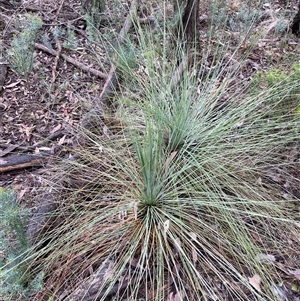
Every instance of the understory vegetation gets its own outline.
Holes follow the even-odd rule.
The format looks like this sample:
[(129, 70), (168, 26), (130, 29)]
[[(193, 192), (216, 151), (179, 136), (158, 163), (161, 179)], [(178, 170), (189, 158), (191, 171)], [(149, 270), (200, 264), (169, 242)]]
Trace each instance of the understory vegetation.
[[(125, 40), (118, 45), (112, 43), (111, 36), (98, 34), (96, 41), (93, 37), (98, 29), (88, 36), (90, 43), (101, 43), (117, 68), (118, 87), (103, 106), (103, 112), (94, 117), (92, 127), (79, 126), (75, 129), (78, 142), (51, 172), (50, 185), (39, 194), (38, 198), (47, 191), (59, 206), (52, 213), (46, 230), (32, 245), (23, 240), (24, 234), (15, 236), (22, 244), (18, 249), (17, 259), (5, 260), (0, 270), (3, 300), (70, 300), (226, 300), (287, 300), (281, 270), (298, 273), (291, 283), (292, 291), (299, 294), (300, 244), (299, 199), (290, 188), (299, 186), (300, 78), (299, 61), (282, 71), (279, 67), (246, 75), (249, 61), (248, 56), (262, 37), (256, 30), (260, 13), (244, 3), (235, 19), (224, 12), (211, 5), (210, 10), (215, 12), (207, 31), (194, 48), (174, 40), (174, 29), (166, 11), (168, 2), (160, 1), (162, 15), (155, 20), (155, 28), (139, 23), (137, 13), (131, 15), (133, 25)], [(236, 35), (228, 36), (214, 18), (235, 27)], [(7, 283), (12, 271), (19, 273), (15, 278), (20, 280), (17, 294), (12, 283)], [(77, 48), (73, 33), (68, 26), (68, 49)], [(23, 288), (27, 295), (19, 295)]]

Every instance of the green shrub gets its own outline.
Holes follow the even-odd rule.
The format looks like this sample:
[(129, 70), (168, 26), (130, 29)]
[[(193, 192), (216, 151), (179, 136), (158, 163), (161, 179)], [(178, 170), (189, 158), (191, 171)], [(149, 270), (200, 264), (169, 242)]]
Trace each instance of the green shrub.
[(282, 90), (286, 89), (286, 85), (292, 85), (296, 83), (300, 80), (300, 65), (298, 64), (293, 64), (291, 68), (291, 71), (285, 71), (274, 68), (270, 70), (266, 71), (260, 71), (255, 74), (254, 75), (252, 79), (251, 85), (256, 88), (270, 88), (274, 87), (275, 88), (276, 86)]
[(37, 36), (38, 31), (42, 26), (42, 20), (38, 16), (34, 15), (28, 15), (28, 23), (24, 29), (17, 35), (14, 36), (11, 43), (11, 47), (7, 54), (8, 59), (12, 66), (19, 74), (26, 77), (31, 71), (33, 67), (34, 57), (34, 43)]
[[(300, 69), (299, 64), (294, 64), (289, 72), (280, 70), (275, 68), (268, 71), (256, 73), (253, 77), (249, 88), (250, 94), (256, 95), (260, 94), (262, 90), (266, 89), (270, 89), (272, 96), (269, 101), (268, 105), (277, 106), (274, 109), (274, 114), (277, 114), (277, 116), (283, 117), (292, 112), (298, 114), (300, 104), (300, 100), (299, 96), (300, 90), (299, 82), (300, 78)], [(278, 101), (278, 98), (281, 98), (281, 101)]]
[(70, 24), (68, 24), (65, 40), (63, 43), (63, 46), (68, 49), (72, 49), (73, 50), (77, 48), (78, 43), (77, 38), (75, 34), (74, 29), (73, 30)]
[(0, 260), (0, 296), (5, 300), (11, 300), (13, 297), (22, 300), (28, 299), (31, 293), (40, 289), (42, 281), (42, 273), (38, 274), (30, 283), (27, 272), (29, 248), (27, 242), (25, 231), (25, 226), (28, 215), (27, 211), (16, 203), (16, 194), (11, 190), (6, 190), (0, 187), (0, 210), (1, 214), (0, 219), (0, 250), (3, 252)]
[(84, 17), (86, 24), (86, 30), (89, 42), (93, 42), (95, 43), (99, 42), (99, 32), (98, 28), (100, 24), (100, 20), (95, 11), (93, 9), (90, 13), (86, 13), (84, 16)]

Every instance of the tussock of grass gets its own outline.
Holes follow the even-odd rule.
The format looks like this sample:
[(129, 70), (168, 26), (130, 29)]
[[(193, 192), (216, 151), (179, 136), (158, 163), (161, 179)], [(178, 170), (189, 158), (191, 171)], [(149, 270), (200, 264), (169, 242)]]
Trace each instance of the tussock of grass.
[[(37, 263), (51, 281), (49, 290), (45, 286), (45, 295), (50, 293), (57, 299), (64, 293), (71, 295), (81, 283), (87, 283), (89, 277), (101, 269), (104, 262), (110, 262), (110, 268), (106, 270), (106, 276), (98, 285), (93, 299), (122, 300), (170, 300), (170, 293), (182, 300), (276, 300), (274, 288), (279, 281), (274, 265), (261, 263), (257, 257), (262, 254), (278, 256), (286, 259), (296, 252), (293, 247), (298, 235), (293, 209), (293, 197), (284, 195), (281, 185), (273, 180), (271, 175), (274, 170), (282, 171), (291, 183), (300, 184), (289, 173), (289, 169), (297, 164), (285, 158), (298, 139), (296, 133), (299, 129), (299, 117), (284, 104), (285, 96), (291, 87), (278, 88), (274, 99), (274, 87), (253, 95), (236, 81), (237, 68), (230, 71), (220, 63), (219, 71), (210, 71), (203, 76), (202, 67), (195, 67), (194, 75), (186, 69), (176, 87), (171, 85), (176, 63), (169, 63), (167, 53), (154, 51), (153, 44), (141, 39), (140, 55), (150, 55), (144, 61), (143, 71), (128, 68), (132, 82), (136, 83), (134, 92), (123, 87), (117, 109), (118, 127), (112, 128), (113, 121), (108, 125), (109, 133), (99, 117), (99, 125), (90, 131), (85, 131), (86, 144), (75, 150), (75, 160), (65, 163), (57, 176), (64, 179), (65, 187), (60, 188), (61, 205), (57, 213), (62, 223), (46, 236), (48, 244), (37, 253)], [(261, 293), (251, 286), (248, 279), (257, 273), (262, 278)], [(226, 61), (219, 51), (213, 60), (221, 62)], [(111, 291), (119, 285), (122, 289), (117, 289), (112, 298)], [(75, 300), (85, 300), (83, 294)], [(182, 56), (186, 57), (186, 52), (181, 50)]]

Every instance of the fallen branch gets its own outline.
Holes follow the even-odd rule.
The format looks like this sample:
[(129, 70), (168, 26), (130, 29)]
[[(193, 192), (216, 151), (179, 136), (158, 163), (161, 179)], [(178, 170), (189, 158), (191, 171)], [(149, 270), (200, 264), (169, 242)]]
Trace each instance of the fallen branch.
[[(85, 65), (85, 64), (82, 63), (62, 53), (61, 54), (60, 56), (68, 62), (72, 64), (78, 68), (88, 73), (90, 73), (103, 79), (106, 79), (107, 77), (108, 76), (104, 73), (98, 70)], [(58, 52), (52, 49), (50, 49), (42, 44), (38, 43), (36, 43), (34, 44), (35, 48), (39, 49), (45, 52), (53, 55), (56, 56), (58, 55)]]
[(43, 166), (46, 161), (48, 158), (44, 156), (38, 155), (14, 155), (9, 157), (0, 159), (0, 173), (31, 167), (36, 167)]

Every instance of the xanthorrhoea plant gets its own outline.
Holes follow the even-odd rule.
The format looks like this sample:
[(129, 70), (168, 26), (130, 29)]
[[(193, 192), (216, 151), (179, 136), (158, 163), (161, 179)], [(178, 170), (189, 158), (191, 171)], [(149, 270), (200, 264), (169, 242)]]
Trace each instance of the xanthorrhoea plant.
[[(138, 28), (140, 47), (138, 53), (143, 59), (143, 72), (125, 68), (136, 86), (134, 92), (122, 87), (117, 110), (120, 126), (109, 133), (101, 118), (97, 127), (86, 133), (86, 144), (77, 147), (75, 161), (65, 162), (58, 176), (69, 180), (69, 188), (62, 187), (62, 204), (57, 214), (65, 219), (45, 237), (49, 243), (37, 253), (40, 266), (52, 282), (51, 293), (57, 298), (68, 295), (65, 300), (138, 300), (142, 298), (149, 300), (275, 300), (279, 280), (271, 260), (275, 255), (286, 259), (289, 253), (296, 252), (285, 240), (296, 241), (299, 237), (292, 209), (294, 199), (284, 195), (282, 187), (275, 181), (272, 173), (276, 172), (291, 182), (299, 183), (288, 172), (296, 163), (285, 158), (291, 147), (298, 143), (299, 118), (291, 108), (284, 105), (290, 86), (279, 89), (274, 87), (255, 94), (247, 92), (246, 84), (241, 85), (236, 77), (244, 62), (232, 64), (234, 55), (228, 56), (228, 48), (213, 52), (214, 68), (194, 67), (193, 72), (188, 68), (184, 69), (176, 85), (172, 84), (176, 70), (176, 62), (171, 63), (164, 44), (160, 52), (151, 37), (144, 38), (142, 30)], [(209, 46), (202, 54), (203, 65), (212, 51)], [(184, 61), (188, 53), (178, 47), (177, 52)], [(162, 30), (163, 43), (167, 44), (167, 34)], [(199, 59), (195, 55), (194, 64)]]

